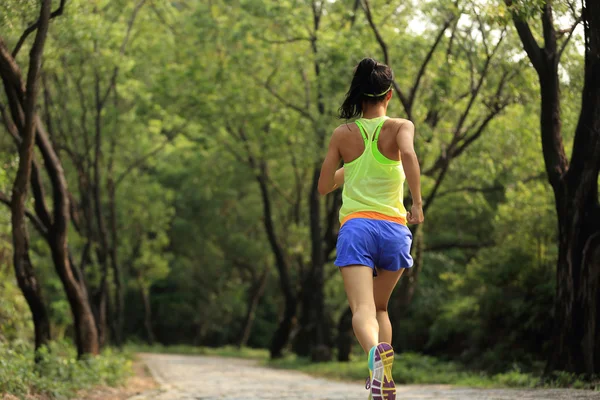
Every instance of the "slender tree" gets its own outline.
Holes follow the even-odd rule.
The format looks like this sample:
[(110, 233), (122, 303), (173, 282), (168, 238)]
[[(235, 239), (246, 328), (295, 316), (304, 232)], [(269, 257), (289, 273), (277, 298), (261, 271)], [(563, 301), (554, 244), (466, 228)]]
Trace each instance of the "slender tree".
[[(35, 141), (44, 161), (44, 167), (51, 183), (53, 194), (53, 212), (51, 217), (45, 202), (38, 168), (32, 168), (32, 189), (36, 202), (35, 210), (40, 220), (44, 223), (47, 233), (45, 237), (49, 245), (56, 270), (63, 284), (74, 317), (75, 337), (79, 355), (98, 353), (98, 340), (93, 318), (80, 271), (73, 266), (67, 243), (67, 233), (70, 217), (70, 211), (69, 204), (70, 196), (61, 162), (57, 155), (39, 115), (35, 112), (33, 117), (35, 133)], [(20, 131), (26, 126), (24, 109), (26, 105), (26, 91), (21, 76), (20, 69), (4, 43), (0, 39), (0, 69), (9, 105), (11, 118)]]
[[(35, 329), (35, 346), (36, 350), (47, 343), (50, 339), (50, 328), (48, 315), (41, 291), (40, 283), (36, 277), (29, 255), (29, 239), (25, 216), (26, 216), (25, 204), (27, 197), (29, 182), (31, 176), (35, 141), (36, 107), (39, 82), (39, 77), (51, 13), (51, 0), (42, 1), (35, 39), (29, 55), (29, 67), (25, 92), (26, 96), (23, 109), (24, 115), (24, 125), (21, 129), (19, 151), (19, 164), (12, 190), (11, 211), (14, 268), (18, 284), (31, 310)], [(9, 120), (7, 115), (3, 115), (6, 124), (13, 135), (17, 135), (15, 126), (8, 126)]]

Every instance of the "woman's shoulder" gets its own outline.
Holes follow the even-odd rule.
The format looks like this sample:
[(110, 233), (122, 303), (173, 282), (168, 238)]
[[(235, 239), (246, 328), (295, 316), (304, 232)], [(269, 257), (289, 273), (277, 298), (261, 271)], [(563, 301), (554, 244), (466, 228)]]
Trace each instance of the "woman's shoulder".
[(404, 125), (414, 125), (412, 121), (408, 119), (400, 118), (394, 118), (390, 117), (386, 123), (394, 125), (398, 127), (400, 127)]
[(357, 125), (353, 122), (347, 122), (342, 124), (335, 128), (333, 134), (337, 136), (338, 136), (353, 132), (358, 131), (358, 129)]

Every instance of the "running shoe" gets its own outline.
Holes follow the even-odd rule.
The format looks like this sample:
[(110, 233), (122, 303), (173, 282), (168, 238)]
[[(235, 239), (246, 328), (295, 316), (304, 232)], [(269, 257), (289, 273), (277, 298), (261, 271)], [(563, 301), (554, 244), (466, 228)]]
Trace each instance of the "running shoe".
[(392, 346), (387, 343), (380, 343), (369, 351), (369, 361), (370, 381), (367, 385), (367, 389), (370, 389), (370, 399), (375, 400), (396, 400), (396, 390), (392, 375), (392, 367), (394, 359), (394, 352)]

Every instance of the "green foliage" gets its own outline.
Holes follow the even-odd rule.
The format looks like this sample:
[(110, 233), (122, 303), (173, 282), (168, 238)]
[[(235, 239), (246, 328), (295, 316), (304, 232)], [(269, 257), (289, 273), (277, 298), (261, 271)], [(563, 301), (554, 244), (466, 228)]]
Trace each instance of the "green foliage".
[(0, 264), (0, 343), (7, 342), (11, 342), (17, 340), (28, 341), (33, 339), (33, 324), (30, 311), (26, 302), (22, 295), (9, 266)]
[(490, 239), (494, 240), (495, 246), (481, 250), (467, 264), (465, 269), (457, 269), (440, 272), (438, 278), (445, 284), (447, 300), (436, 309), (438, 313), (429, 330), (429, 341), (427, 345), (430, 349), (456, 348), (464, 360), (493, 371), (501, 371), (516, 361), (531, 367), (536, 356), (542, 357), (550, 339), (554, 292), (553, 273), (557, 255), (551, 195), (546, 187), (540, 183), (527, 186), (520, 184), (506, 191), (506, 201), (497, 210)]
[(39, 364), (34, 364), (34, 351), (30, 344), (20, 341), (9, 344), (0, 343), (0, 393), (6, 393), (18, 396), (24, 396), (28, 394), (42, 394), (54, 399), (64, 399), (73, 397), (77, 391), (101, 385), (116, 386), (123, 384), (132, 373), (130, 355), (107, 350), (101, 355), (82, 360), (77, 360), (76, 353), (72, 344), (65, 342), (52, 342), (48, 348), (44, 347), (38, 353), (40, 360)]
[[(340, 121), (335, 118), (357, 61), (368, 55), (382, 60), (382, 52), (361, 7), (353, 11), (354, 1), (324, 1), (318, 32), (309, 1), (269, 0), (146, 2), (131, 27), (129, 43), (123, 48), (136, 2), (68, 0), (64, 15), (53, 19), (44, 56), (44, 78), (40, 92), (40, 115), (50, 126), (80, 220), (69, 228), (69, 248), (76, 264), (81, 262), (90, 236), (93, 240), (83, 274), (93, 290), (102, 279), (95, 215), (85, 216), (81, 209), (90, 196), (97, 122), (100, 126), (100, 203), (108, 226), (109, 178), (115, 181), (116, 254), (125, 293), (125, 328), (128, 339), (148, 339), (148, 328), (163, 344), (229, 345), (239, 340), (251, 288), (262, 271), (268, 270), (267, 288), (259, 304), (248, 345), (266, 348), (281, 316), (283, 299), (270, 245), (265, 234), (262, 196), (257, 183), (257, 161), (265, 160), (275, 230), (289, 264), (293, 290), (300, 290), (300, 278), (311, 261), (308, 196), (314, 166), (323, 157), (328, 135)], [(371, 0), (374, 20), (385, 42), (399, 87), (407, 95), (442, 26), (453, 17), (420, 80), (412, 111), (417, 130), (416, 147), (423, 169), (423, 193), (428, 199), (439, 175), (432, 167), (446, 155), (455, 133), (470, 135), (496, 105), (498, 86), (507, 72), (511, 73), (500, 97), (507, 104), (465, 151), (451, 162), (424, 224), (425, 252), (417, 293), (393, 340), (402, 352), (399, 382), (532, 387), (547, 349), (551, 323), (556, 253), (556, 224), (551, 192), (545, 181), (539, 130), (538, 80), (524, 56), (517, 34), (508, 27), (475, 99), (473, 87), (486, 67), (485, 59), (510, 21), (510, 10), (530, 21), (536, 39), (541, 43), (540, 0), (517, 0), (509, 10), (503, 2), (434, 2)], [(12, 277), (10, 211), (0, 204), (0, 340), (32, 340), (32, 328), (27, 307)], [(63, 395), (71, 389), (51, 383), (81, 372), (80, 386), (91, 385), (94, 367), (108, 380), (121, 372), (104, 370), (120, 356), (106, 355), (89, 365), (72, 361), (72, 354), (47, 353), (43, 363), (61, 367), (38, 378), (31, 370), (31, 349), (20, 360), (26, 380), (10, 382), (22, 394), (30, 387)], [(72, 335), (71, 311), (44, 240), (31, 228), (31, 258), (46, 297), (55, 339)], [(566, 47), (561, 66), (562, 122), (567, 153), (579, 112), (583, 59), (576, 45)], [(0, 3), (0, 31), (9, 48), (14, 46), (24, 28), (35, 19), (37, 2), (21, 0)], [(347, 305), (340, 275), (330, 262), (325, 269), (325, 313), (334, 326)], [(274, 363), (334, 377), (364, 379), (363, 362), (310, 365), (304, 360), (288, 359)], [(10, 136), (0, 125), (0, 192), (9, 193), (18, 159)], [(136, 346), (135, 350), (247, 356), (250, 350)], [(567, 2), (555, 2), (556, 21), (572, 22)], [(396, 92), (388, 110), (391, 116), (406, 115)], [(558, 375), (557, 386), (580, 385), (575, 377)], [(31, 35), (17, 58), (24, 73)], [(98, 92), (105, 94), (114, 79), (114, 86), (97, 116)], [(484, 375), (463, 371), (460, 362), (486, 370)], [(116, 293), (113, 271), (108, 272), (111, 301)], [(452, 359), (454, 363), (415, 354), (421, 352)], [(18, 355), (5, 344), (3, 350), (17, 361)], [(145, 309), (142, 294), (149, 295), (150, 309)], [(51, 190), (47, 187), (47, 202), (52, 205)], [(143, 322), (150, 311), (151, 327)], [(68, 351), (62, 343), (57, 353)], [(265, 351), (252, 352), (259, 359)]]

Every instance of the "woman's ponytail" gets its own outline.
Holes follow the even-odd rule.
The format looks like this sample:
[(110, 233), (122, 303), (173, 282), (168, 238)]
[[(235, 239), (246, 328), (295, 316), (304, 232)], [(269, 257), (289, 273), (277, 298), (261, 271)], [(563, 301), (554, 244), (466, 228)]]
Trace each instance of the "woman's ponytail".
[(359, 62), (355, 69), (350, 88), (346, 95), (345, 99), (339, 110), (339, 117), (342, 119), (349, 119), (362, 115), (363, 102), (374, 103), (382, 101), (385, 95), (392, 88), (393, 76), (391, 69), (387, 65), (379, 63), (371, 58), (365, 58)]

